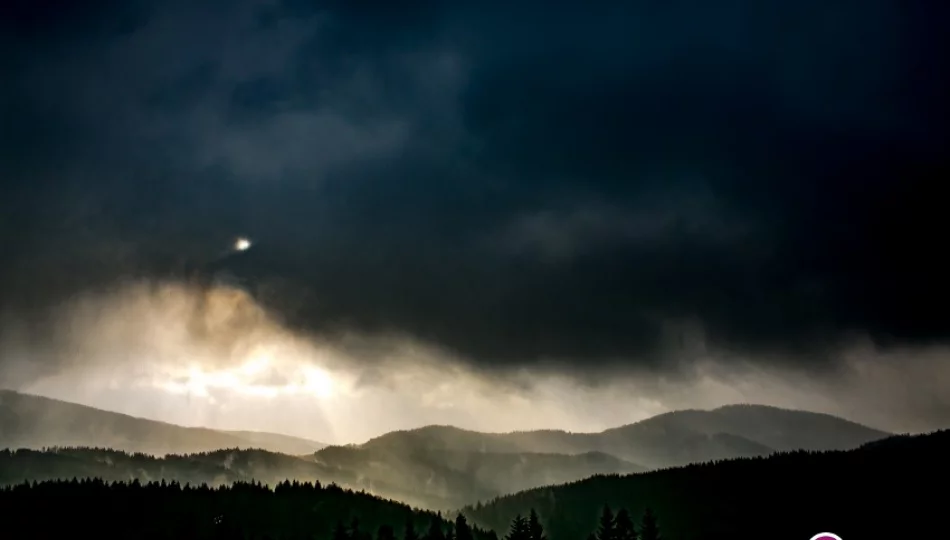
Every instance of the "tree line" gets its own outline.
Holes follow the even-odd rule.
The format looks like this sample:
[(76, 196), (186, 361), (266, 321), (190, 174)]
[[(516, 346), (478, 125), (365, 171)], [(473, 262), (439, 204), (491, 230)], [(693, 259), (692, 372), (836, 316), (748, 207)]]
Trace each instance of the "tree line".
[[(498, 540), (496, 533), (490, 530), (484, 530), (469, 524), (466, 517), (459, 512), (453, 522), (446, 522), (442, 517), (441, 513), (437, 513), (429, 522), (428, 527), (422, 535), (418, 532), (412, 520), (407, 521), (401, 535), (397, 537), (395, 530), (390, 524), (379, 525), (375, 534), (375, 540)], [(370, 531), (362, 529), (360, 519), (355, 516), (347, 527), (342, 520), (338, 520), (332, 534), (331, 540), (373, 540), (374, 536)]]
[(318, 482), (282, 481), (272, 488), (257, 482), (241, 482), (213, 487), (164, 481), (141, 482), (137, 480), (108, 482), (97, 478), (79, 480), (75, 479), (25, 482), (0, 488), (0, 536), (59, 539), (83, 535), (99, 538), (139, 538), (147, 540), (181, 539), (265, 540), (498, 540), (495, 532), (470, 525), (461, 513), (450, 523), (441, 514), (415, 509), (396, 501), (379, 498), (364, 492), (345, 489), (334, 484), (322, 485)]
[[(179, 538), (231, 540), (499, 540), (495, 532), (472, 524), (461, 512), (452, 520), (445, 520), (441, 514), (411, 508), (401, 503), (342, 488), (336, 485), (293, 481), (281, 481), (273, 489), (258, 482), (241, 482), (214, 487), (163, 481), (142, 482), (138, 480), (108, 482), (98, 478), (73, 480), (34, 481), (0, 487), (0, 508), (4, 509), (0, 532), (40, 539), (65, 538), (91, 533), (97, 538), (140, 538), (148, 540)], [(656, 517), (649, 509), (636, 526), (625, 508), (615, 514), (605, 505), (597, 528), (586, 540), (660, 540)], [(504, 540), (548, 540), (537, 513), (532, 508), (528, 516), (516, 515)]]
[[(646, 509), (639, 524), (635, 524), (629, 512), (622, 508), (615, 515), (609, 505), (605, 505), (599, 519), (598, 529), (588, 535), (587, 540), (661, 540), (660, 532), (657, 517), (651, 509)], [(508, 533), (503, 540), (548, 540), (536, 511), (532, 508), (527, 517), (518, 514), (511, 522)]]

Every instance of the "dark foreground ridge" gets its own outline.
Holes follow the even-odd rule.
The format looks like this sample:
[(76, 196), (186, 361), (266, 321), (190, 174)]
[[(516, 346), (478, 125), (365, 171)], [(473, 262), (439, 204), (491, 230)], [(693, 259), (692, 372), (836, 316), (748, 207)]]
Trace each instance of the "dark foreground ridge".
[(469, 526), (460, 514), (452, 523), (434, 513), (415, 510), (404, 504), (341, 488), (335, 485), (323, 486), (319, 483), (282, 482), (272, 489), (259, 483), (242, 482), (218, 487), (182, 485), (176, 482), (107, 482), (97, 479), (73, 480), (22, 484), (0, 489), (0, 504), (4, 517), (3, 526), (10, 538), (56, 539), (79, 537), (106, 539), (177, 539), (396, 540), (397, 536), (403, 540), (498, 540), (493, 532)]
[(849, 451), (779, 453), (767, 458), (747, 458), (707, 463), (630, 475), (597, 476), (569, 484), (534, 489), (462, 509), (472, 522), (496, 530), (506, 530), (514, 517), (536, 510), (550, 540), (582, 540), (597, 529), (604, 505), (625, 509), (633, 516), (644, 515), (648, 508), (656, 514), (664, 540), (762, 540), (807, 540), (819, 532), (834, 532), (846, 540), (931, 537), (942, 520), (946, 486), (950, 478), (950, 429), (925, 435), (892, 437)]

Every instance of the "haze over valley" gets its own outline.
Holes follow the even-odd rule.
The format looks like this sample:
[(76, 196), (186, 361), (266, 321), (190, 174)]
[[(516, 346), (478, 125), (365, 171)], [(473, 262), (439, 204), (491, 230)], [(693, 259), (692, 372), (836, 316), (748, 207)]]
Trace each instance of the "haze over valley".
[(756, 457), (795, 450), (850, 450), (890, 434), (827, 415), (752, 405), (729, 406), (707, 411), (690, 410), (674, 412), (596, 433), (573, 433), (554, 430), (483, 434), (450, 426), (429, 426), (387, 433), (359, 444), (335, 446), (269, 433), (228, 432), (177, 426), (24, 394), (0, 391), (0, 447), (39, 450), (6, 455), (0, 469), (0, 483), (85, 476), (116, 480), (169, 480), (217, 485), (237, 481), (260, 481), (273, 485), (287, 479), (332, 482), (433, 510), (450, 510), (503, 495), (541, 486), (566, 483), (596, 475), (637, 473), (646, 470), (735, 458)]

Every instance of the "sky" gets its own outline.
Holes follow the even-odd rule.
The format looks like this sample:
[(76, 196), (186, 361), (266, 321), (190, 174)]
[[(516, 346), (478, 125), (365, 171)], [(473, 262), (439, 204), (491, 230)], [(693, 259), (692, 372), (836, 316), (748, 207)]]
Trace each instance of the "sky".
[(0, 8), (2, 84), (0, 90), (0, 386), (188, 425), (271, 430), (333, 442), (357, 442), (391, 429), (438, 423), (492, 431), (551, 427), (590, 432), (674, 409), (749, 402), (829, 412), (895, 432), (950, 427), (950, 322), (944, 181), (948, 171), (948, 6), (922, 1), (651, 0), (541, 3), (338, 0), (168, 0), (12, 1)]

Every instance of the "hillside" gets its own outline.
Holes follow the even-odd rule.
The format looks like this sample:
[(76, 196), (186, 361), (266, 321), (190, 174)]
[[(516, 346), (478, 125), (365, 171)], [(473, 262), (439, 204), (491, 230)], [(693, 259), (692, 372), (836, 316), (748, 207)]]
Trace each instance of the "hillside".
[(0, 485), (11, 485), (25, 481), (43, 481), (77, 478), (99, 478), (109, 482), (137, 480), (143, 482), (166, 480), (197, 485), (224, 486), (236, 482), (260, 482), (272, 486), (289, 479), (304, 482), (336, 483), (346, 488), (364, 490), (379, 496), (398, 500), (420, 508), (445, 508), (462, 505), (456, 497), (448, 501), (424, 489), (416, 491), (419, 483), (404, 486), (366, 477), (359, 470), (325, 465), (309, 459), (259, 450), (225, 449), (202, 453), (183, 455), (172, 454), (161, 457), (145, 454), (97, 448), (57, 448), (44, 450), (0, 450)]
[(308, 454), (326, 446), (318, 442), (276, 434), (238, 431), (222, 431), (203, 428), (184, 427), (157, 421), (144, 419), (67, 402), (0, 389), (0, 448), (38, 448), (58, 446), (103, 447), (132, 452), (141, 452), (158, 455), (204, 452), (225, 448), (261, 448), (275, 452), (294, 454)]
[[(442, 425), (388, 433), (360, 445), (321, 447), (320, 443), (276, 434), (182, 427), (39, 397), (0, 391), (0, 448), (68, 447), (54, 452), (11, 454), (0, 481), (98, 476), (117, 480), (162, 478), (215, 484), (254, 479), (272, 484), (287, 479), (331, 481), (432, 509), (447, 509), (538, 486), (569, 482), (598, 474), (627, 473), (704, 461), (769, 455), (775, 451), (848, 449), (883, 437), (887, 434), (828, 415), (759, 406), (731, 406), (708, 411), (687, 410), (663, 414), (637, 423), (596, 433), (572, 433), (550, 430), (501, 434), (481, 433)], [(115, 450), (158, 455), (175, 454), (164, 460), (135, 456), (124, 458)], [(112, 450), (77, 450), (73, 447), (108, 447)], [(235, 451), (261, 447), (268, 452)]]
[[(219, 488), (185, 486), (175, 483), (106, 483), (95, 479), (20, 485), (0, 490), (0, 508), (4, 509), (4, 531), (17, 531), (36, 539), (88, 536), (96, 538), (193, 539), (277, 539), (345, 538), (349, 540), (395, 539), (395, 533), (402, 539), (410, 526), (418, 535), (441, 536), (454, 529), (468, 531), (463, 536), (472, 540), (498, 540), (494, 533), (468, 527), (463, 520), (456, 521), (457, 527), (434, 514), (414, 510), (403, 504), (331, 486), (306, 483), (282, 483), (272, 490), (263, 486), (245, 483)], [(55, 519), (43, 519), (38, 516), (55, 516)], [(430, 535), (430, 531), (441, 531), (440, 535)]]
[(424, 496), (441, 508), (457, 508), (469, 502), (542, 485), (578, 480), (596, 474), (638, 472), (646, 468), (602, 453), (593, 452), (575, 455), (528, 453), (510, 453), (432, 449), (426, 448), (361, 448), (332, 446), (315, 453), (314, 460), (328, 467), (333, 467), (356, 474), (375, 491), (381, 486), (400, 486), (400, 491), (419, 497)]
[(0, 485), (9, 485), (24, 481), (81, 478), (100, 478), (110, 482), (136, 480), (144, 482), (163, 480), (217, 486), (240, 481), (259, 481), (272, 486), (285, 480), (332, 482), (425, 508), (444, 509), (458, 508), (470, 502), (545, 484), (575, 480), (606, 472), (631, 472), (643, 469), (602, 454), (588, 454), (575, 456), (532, 454), (435, 453), (400, 456), (330, 446), (313, 457), (304, 458), (258, 450), (227, 449), (188, 455), (169, 455), (162, 457), (97, 448), (59, 448), (42, 451), (34, 450), (0, 451)]
[(290, 455), (298, 455), (311, 454), (329, 445), (308, 439), (274, 433), (251, 431), (218, 430), (219, 432), (236, 437), (245, 441), (253, 447)]
[(596, 528), (603, 505), (626, 509), (638, 517), (649, 507), (657, 513), (664, 540), (807, 539), (820, 532), (831, 531), (846, 539), (928, 537), (938, 526), (943, 498), (939, 495), (950, 477), (950, 430), (927, 435), (890, 437), (849, 451), (795, 452), (778, 454), (765, 458), (735, 459), (629, 475), (599, 476), (569, 484), (530, 490), (464, 509), (464, 513), (474, 522), (503, 532), (512, 518), (536, 508), (550, 540), (572, 540), (585, 537)]
[(163, 480), (215, 486), (241, 481), (259, 481), (273, 486), (284, 480), (335, 482), (348, 485), (356, 479), (296, 457), (256, 450), (218, 450), (213, 452), (185, 455), (172, 454), (161, 457), (138, 453), (133, 454), (115, 450), (91, 448), (59, 448), (42, 451), (26, 449), (0, 451), (0, 485), (10, 485), (27, 480), (32, 481), (78, 478), (100, 478), (109, 482), (138, 480), (142, 482)]
[(392, 432), (371, 440), (360, 447), (370, 449), (390, 449), (401, 453), (425, 448), (456, 451), (553, 453), (572, 454), (588, 452), (603, 452), (633, 463), (653, 468), (683, 465), (688, 463), (739, 457), (765, 456), (773, 452), (799, 449), (812, 450), (847, 450), (887, 436), (887, 433), (829, 415), (754, 405), (735, 405), (707, 411), (689, 410), (666, 413), (632, 424), (595, 433), (574, 433), (552, 430), (520, 432), (502, 434), (473, 432), (446, 426), (430, 426), (414, 430)]

